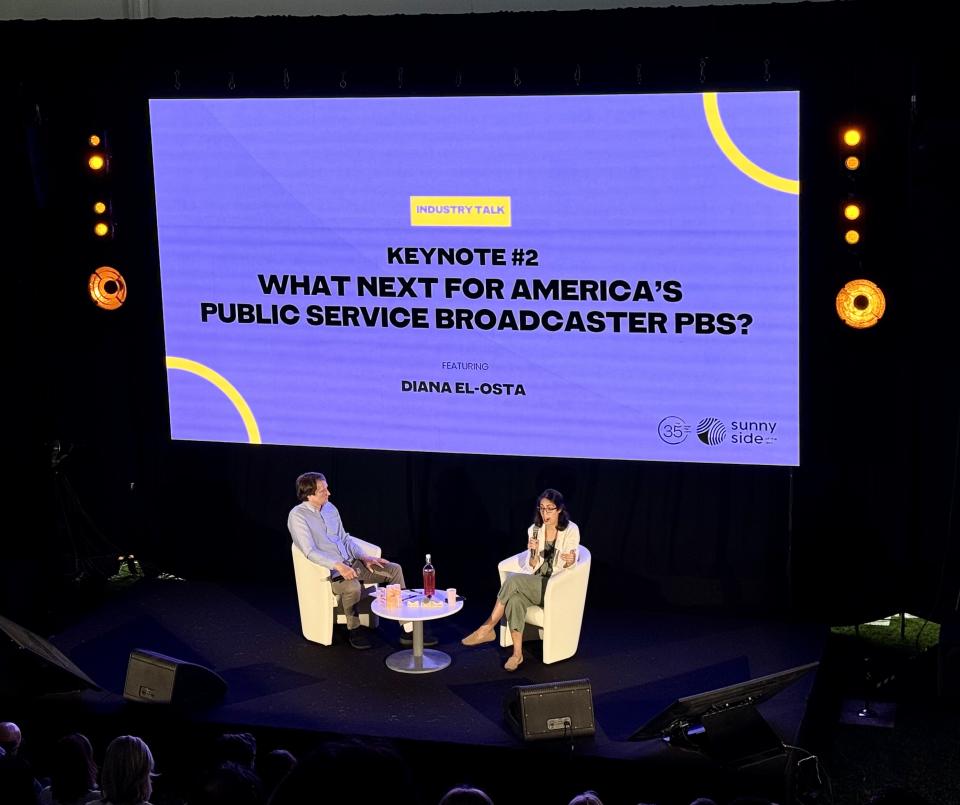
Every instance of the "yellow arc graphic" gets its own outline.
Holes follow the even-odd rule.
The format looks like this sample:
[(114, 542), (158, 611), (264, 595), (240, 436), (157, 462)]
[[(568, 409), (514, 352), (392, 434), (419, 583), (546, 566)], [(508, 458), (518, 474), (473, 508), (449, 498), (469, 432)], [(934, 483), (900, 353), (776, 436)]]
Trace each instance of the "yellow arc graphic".
[(779, 176), (764, 169), (752, 162), (736, 145), (730, 137), (724, 126), (719, 110), (717, 93), (703, 93), (703, 104), (707, 122), (712, 135), (721, 151), (735, 167), (755, 181), (780, 192), (799, 195), (800, 181)]
[(249, 443), (254, 444), (262, 444), (259, 428), (251, 409), (239, 391), (223, 376), (201, 363), (187, 359), (171, 356), (166, 356), (166, 368), (185, 371), (208, 381), (224, 394), (234, 406), (240, 415), (246, 429)]

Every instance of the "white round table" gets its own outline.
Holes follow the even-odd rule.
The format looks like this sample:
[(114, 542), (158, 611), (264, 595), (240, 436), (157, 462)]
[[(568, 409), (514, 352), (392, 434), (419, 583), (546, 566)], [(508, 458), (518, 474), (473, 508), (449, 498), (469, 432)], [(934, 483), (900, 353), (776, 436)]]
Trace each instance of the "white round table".
[[(446, 604), (446, 590), (437, 590), (433, 599), (444, 603), (439, 607), (423, 607), (424, 598), (422, 589), (401, 591), (401, 606), (387, 609), (384, 602), (375, 598), (370, 610), (379, 617), (399, 621), (411, 621), (413, 625), (413, 645), (412, 649), (398, 651), (388, 656), (385, 664), (391, 669), (398, 672), (415, 674), (436, 672), (450, 665), (451, 657), (443, 651), (423, 648), (423, 622), (443, 618), (461, 611), (464, 601), (459, 595), (455, 604)], [(406, 604), (412, 600), (419, 600), (421, 605), (411, 607)]]

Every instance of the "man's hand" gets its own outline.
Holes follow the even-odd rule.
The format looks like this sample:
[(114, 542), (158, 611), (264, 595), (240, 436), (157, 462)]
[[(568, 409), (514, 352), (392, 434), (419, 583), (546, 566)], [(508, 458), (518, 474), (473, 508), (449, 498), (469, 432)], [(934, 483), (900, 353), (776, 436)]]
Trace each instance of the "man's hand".
[(357, 571), (345, 563), (336, 563), (333, 568), (339, 572), (343, 579), (348, 580), (352, 580), (358, 577)]
[(364, 556), (361, 560), (366, 567), (368, 571), (372, 572), (376, 569), (382, 569), (387, 564), (387, 560), (381, 557)]

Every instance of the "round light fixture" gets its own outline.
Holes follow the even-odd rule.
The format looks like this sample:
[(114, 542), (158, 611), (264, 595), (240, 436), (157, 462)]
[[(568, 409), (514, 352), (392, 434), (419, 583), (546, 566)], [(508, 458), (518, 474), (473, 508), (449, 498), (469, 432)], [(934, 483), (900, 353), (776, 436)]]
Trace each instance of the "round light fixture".
[(101, 266), (91, 274), (88, 283), (88, 292), (92, 301), (99, 307), (106, 310), (116, 310), (124, 304), (127, 293), (126, 283), (121, 273), (111, 266)]
[(865, 279), (858, 279), (849, 282), (841, 289), (836, 298), (836, 308), (838, 316), (848, 325), (856, 329), (864, 329), (874, 326), (884, 314), (886, 305), (885, 297), (882, 291), (875, 283)]
[(843, 140), (844, 144), (850, 147), (854, 147), (858, 145), (862, 142), (862, 134), (860, 130), (855, 128), (849, 128), (843, 131)]

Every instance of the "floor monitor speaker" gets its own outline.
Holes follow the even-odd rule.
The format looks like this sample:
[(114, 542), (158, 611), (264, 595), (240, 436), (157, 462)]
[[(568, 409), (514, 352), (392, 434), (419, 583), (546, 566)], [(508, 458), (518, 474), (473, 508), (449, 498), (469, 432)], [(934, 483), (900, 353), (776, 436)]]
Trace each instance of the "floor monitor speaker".
[(564, 738), (595, 734), (595, 720), (591, 684), (587, 679), (574, 680), (514, 687), (505, 704), (505, 715), (508, 722), (525, 741), (532, 741), (555, 738)]
[(180, 705), (196, 705), (212, 703), (223, 697), (227, 688), (226, 682), (216, 673), (205, 667), (144, 649), (136, 649), (130, 654), (124, 688), (124, 699), (139, 702)]

